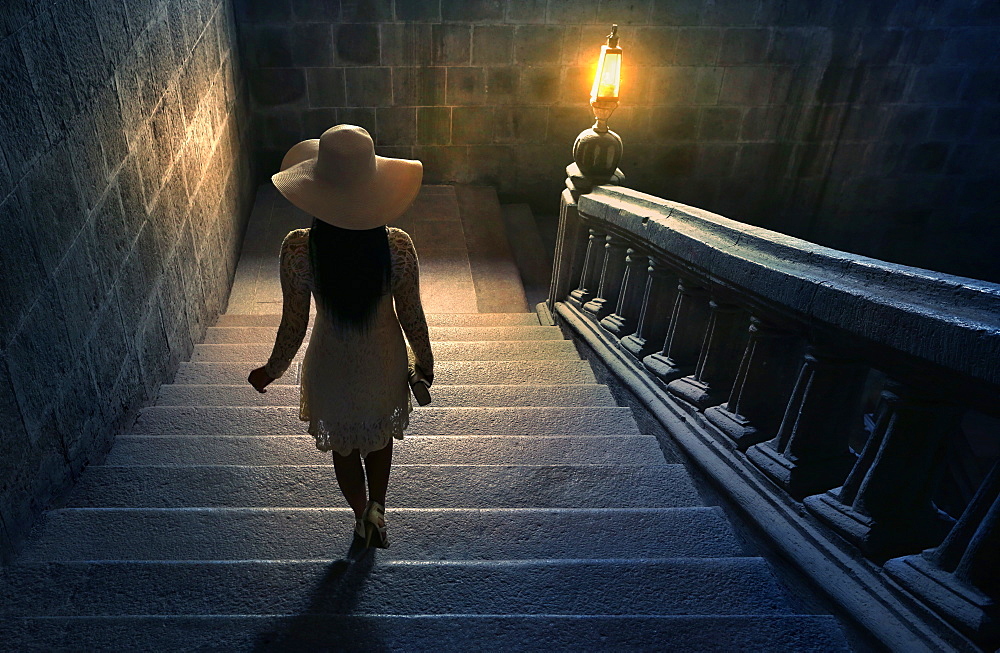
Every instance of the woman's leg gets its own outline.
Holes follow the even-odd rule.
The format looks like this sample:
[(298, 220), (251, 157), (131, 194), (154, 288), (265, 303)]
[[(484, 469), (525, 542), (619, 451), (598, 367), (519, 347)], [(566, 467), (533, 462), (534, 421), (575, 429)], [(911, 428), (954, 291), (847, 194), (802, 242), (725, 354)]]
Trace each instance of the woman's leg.
[(338, 484), (345, 498), (355, 514), (356, 518), (360, 518), (365, 509), (367, 502), (364, 474), (359, 453), (356, 449), (347, 456), (340, 456), (335, 450), (332, 454)]
[(390, 472), (392, 456), (392, 438), (383, 449), (369, 453), (364, 460), (367, 474), (368, 490), (370, 499), (384, 506)]

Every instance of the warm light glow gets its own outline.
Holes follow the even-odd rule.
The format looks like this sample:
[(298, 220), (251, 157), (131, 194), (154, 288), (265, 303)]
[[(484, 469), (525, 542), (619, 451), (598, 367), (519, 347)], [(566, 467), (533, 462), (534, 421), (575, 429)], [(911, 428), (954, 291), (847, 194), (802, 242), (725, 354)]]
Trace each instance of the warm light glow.
[(603, 45), (601, 49), (591, 95), (591, 102), (602, 101), (615, 101), (619, 99), (622, 53), (620, 48)]

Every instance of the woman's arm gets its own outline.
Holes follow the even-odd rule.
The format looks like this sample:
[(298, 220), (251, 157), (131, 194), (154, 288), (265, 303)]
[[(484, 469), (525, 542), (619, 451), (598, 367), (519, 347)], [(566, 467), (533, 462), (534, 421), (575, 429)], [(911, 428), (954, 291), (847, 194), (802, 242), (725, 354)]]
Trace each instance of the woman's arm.
[(394, 251), (392, 277), (392, 288), (396, 313), (414, 355), (415, 363), (429, 382), (433, 382), (433, 370), (434, 362), (431, 348), (427, 323), (420, 299), (419, 284), (419, 268), (416, 252), (411, 239), (406, 232), (398, 229), (389, 229), (390, 245)]
[(299, 229), (289, 232), (283, 241), (280, 254), (280, 276), (283, 299), (282, 316), (272, 353), (266, 365), (262, 369), (271, 380), (280, 378), (287, 369), (302, 343), (307, 329), (310, 306), (308, 243), (308, 229)]

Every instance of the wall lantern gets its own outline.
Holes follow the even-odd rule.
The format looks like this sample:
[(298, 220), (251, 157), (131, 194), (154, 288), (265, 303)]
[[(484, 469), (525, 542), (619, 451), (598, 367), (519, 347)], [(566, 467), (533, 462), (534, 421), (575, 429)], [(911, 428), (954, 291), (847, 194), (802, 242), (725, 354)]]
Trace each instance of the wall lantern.
[(573, 147), (573, 156), (581, 172), (596, 183), (605, 183), (614, 175), (621, 158), (623, 148), (621, 138), (608, 128), (608, 120), (619, 104), (622, 60), (622, 50), (619, 46), (618, 25), (612, 25), (611, 32), (607, 37), (607, 44), (601, 47), (599, 58), (590, 98), (590, 103), (596, 120), (592, 127), (580, 133)]

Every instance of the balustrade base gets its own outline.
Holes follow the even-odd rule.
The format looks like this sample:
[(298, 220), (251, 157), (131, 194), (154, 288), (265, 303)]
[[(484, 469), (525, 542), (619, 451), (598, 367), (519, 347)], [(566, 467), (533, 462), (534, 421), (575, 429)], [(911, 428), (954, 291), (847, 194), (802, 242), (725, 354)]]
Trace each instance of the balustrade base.
[(612, 313), (603, 318), (600, 322), (601, 326), (605, 328), (608, 332), (617, 337), (621, 338), (634, 332), (635, 330), (634, 320), (629, 319), (616, 313)]
[(800, 501), (805, 497), (823, 492), (839, 485), (843, 482), (856, 460), (855, 456), (848, 452), (838, 457), (817, 459), (809, 462), (805, 462), (789, 458), (777, 451), (769, 443), (765, 442), (750, 447), (746, 452), (748, 458), (761, 472), (795, 499)]
[(724, 405), (711, 407), (704, 411), (706, 419), (722, 431), (738, 450), (745, 452), (749, 447), (773, 437), (769, 434), (763, 433), (744, 416), (731, 412)]
[(620, 347), (633, 356), (641, 364), (642, 359), (657, 350), (658, 346), (652, 343), (647, 339), (641, 337), (636, 334), (632, 334), (621, 339), (619, 343)]
[(678, 366), (673, 360), (666, 356), (661, 353), (652, 354), (642, 359), (642, 365), (664, 383), (668, 384), (674, 380), (688, 375), (692, 368), (689, 366)]
[(700, 409), (721, 404), (725, 400), (718, 397), (708, 384), (691, 376), (687, 376), (668, 383), (667, 389), (671, 394)]
[(890, 560), (884, 565), (885, 571), (906, 589), (917, 596), (959, 629), (989, 651), (1000, 646), (1000, 604), (977, 589), (960, 582), (954, 575), (938, 568), (922, 554), (916, 554)]
[(585, 290), (575, 289), (569, 293), (566, 301), (578, 308), (582, 308), (584, 304), (590, 301), (593, 297), (593, 293)]
[(824, 493), (807, 497), (803, 502), (806, 509), (873, 560), (880, 561), (936, 546), (941, 543), (953, 523), (940, 513), (934, 513), (918, 516), (906, 514), (905, 508), (900, 508), (900, 518), (892, 521), (875, 519), (863, 514), (840, 502), (839, 497), (840, 487)]
[(593, 319), (601, 320), (615, 309), (610, 304), (607, 299), (601, 297), (597, 297), (587, 302), (582, 305), (582, 310)]

